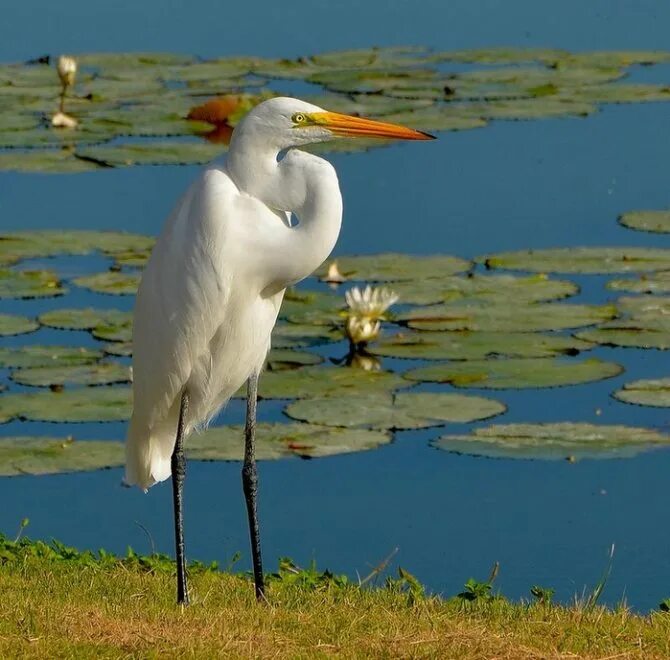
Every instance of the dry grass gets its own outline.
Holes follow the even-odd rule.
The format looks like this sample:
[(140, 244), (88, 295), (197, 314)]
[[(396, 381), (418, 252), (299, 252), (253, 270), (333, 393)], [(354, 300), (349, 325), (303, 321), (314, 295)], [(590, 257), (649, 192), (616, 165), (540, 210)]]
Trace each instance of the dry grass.
[(659, 613), (644, 617), (597, 608), (589, 611), (554, 606), (511, 604), (501, 599), (481, 604), (416, 596), (386, 588), (365, 589), (332, 581), (309, 585), (277, 579), (270, 584), (269, 605), (256, 604), (251, 583), (246, 578), (212, 571), (200, 571), (192, 576), (193, 605), (183, 610), (174, 604), (174, 579), (165, 569), (151, 571), (118, 562), (71, 561), (19, 553), (7, 558), (0, 570), (0, 657), (77, 658), (192, 658), (243, 657), (266, 658), (372, 657), (499, 658), (670, 658), (670, 615)]

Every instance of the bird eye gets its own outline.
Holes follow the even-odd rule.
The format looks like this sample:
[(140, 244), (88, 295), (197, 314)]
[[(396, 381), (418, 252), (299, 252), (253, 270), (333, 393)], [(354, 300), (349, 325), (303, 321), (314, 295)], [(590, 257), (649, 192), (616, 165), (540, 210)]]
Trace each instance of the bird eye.
[(306, 116), (302, 113), (295, 113), (292, 118), (293, 122), (297, 124), (301, 124), (305, 122), (306, 120)]

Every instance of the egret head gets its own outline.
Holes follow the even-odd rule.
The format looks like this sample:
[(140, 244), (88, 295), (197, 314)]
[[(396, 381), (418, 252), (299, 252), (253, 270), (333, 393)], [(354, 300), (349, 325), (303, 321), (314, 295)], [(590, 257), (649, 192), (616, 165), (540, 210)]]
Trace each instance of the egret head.
[(260, 103), (247, 114), (235, 129), (235, 133), (244, 134), (252, 134), (280, 150), (312, 143), (324, 142), (339, 137), (372, 137), (390, 139), (423, 140), (434, 139), (431, 135), (404, 126), (327, 111), (320, 107), (300, 100), (286, 97), (277, 97)]

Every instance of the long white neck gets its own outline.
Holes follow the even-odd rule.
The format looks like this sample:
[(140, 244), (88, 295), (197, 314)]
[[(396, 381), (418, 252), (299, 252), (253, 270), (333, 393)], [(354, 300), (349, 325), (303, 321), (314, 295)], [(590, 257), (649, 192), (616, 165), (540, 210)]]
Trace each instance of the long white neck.
[(277, 232), (273, 234), (272, 254), (267, 256), (272, 275), (270, 288), (284, 288), (307, 277), (322, 264), (332, 251), (340, 232), (342, 217), (342, 199), (335, 170), (327, 161), (301, 151), (291, 150), (281, 161), (277, 161), (280, 149), (278, 145), (269, 144), (254, 133), (239, 132), (235, 131), (228, 154), (226, 169), (240, 190), (260, 200), (273, 211), (290, 212), (298, 218), (298, 225), (289, 228), (278, 218)]

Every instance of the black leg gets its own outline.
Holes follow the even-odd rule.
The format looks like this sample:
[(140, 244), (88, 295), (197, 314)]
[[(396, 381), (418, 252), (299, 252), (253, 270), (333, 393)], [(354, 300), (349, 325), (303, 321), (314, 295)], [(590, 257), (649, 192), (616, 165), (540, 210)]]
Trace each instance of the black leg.
[(189, 602), (186, 574), (185, 549), (183, 527), (183, 486), (186, 469), (186, 463), (183, 446), (185, 421), (189, 402), (187, 393), (183, 392), (181, 399), (179, 418), (175, 445), (171, 459), (175, 532), (177, 575), (177, 602), (188, 606)]
[(255, 457), (255, 441), (258, 373), (253, 373), (248, 380), (246, 421), (245, 430), (245, 450), (242, 474), (243, 489), (246, 501), (250, 532), (255, 588), (256, 600), (265, 600), (264, 582), (262, 564), (260, 538), (257, 514), (257, 485), (258, 481)]

